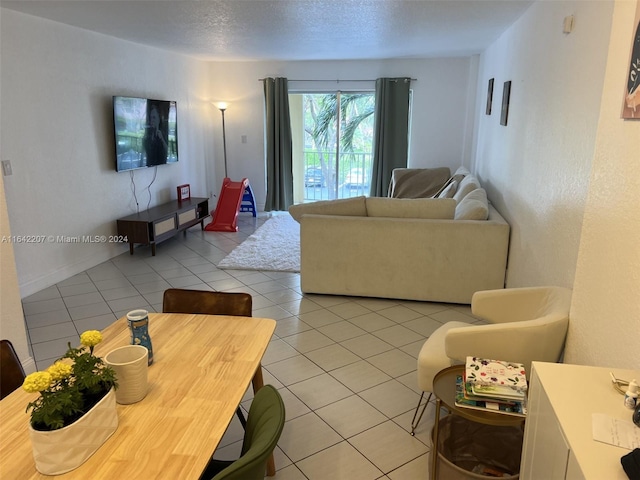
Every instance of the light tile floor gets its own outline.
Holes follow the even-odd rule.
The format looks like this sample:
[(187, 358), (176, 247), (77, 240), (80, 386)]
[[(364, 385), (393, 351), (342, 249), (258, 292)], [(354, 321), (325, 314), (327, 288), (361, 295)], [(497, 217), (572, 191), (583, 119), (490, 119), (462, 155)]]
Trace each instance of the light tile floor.
[[(416, 378), (416, 360), (420, 349), (427, 337), (444, 322), (452, 320), (477, 323), (468, 306), (380, 299), (301, 294), (299, 274), (261, 271), (220, 270), (215, 265), (267, 220), (269, 214), (262, 214), (256, 218), (241, 214), (238, 219), (239, 233), (205, 232), (196, 227), (157, 246), (157, 256), (151, 256), (149, 247), (137, 247), (133, 256), (127, 252), (97, 266), (24, 299), (23, 304), (33, 355), (38, 367), (45, 368), (66, 350), (67, 343), (79, 344), (79, 333), (89, 329), (102, 329), (131, 310), (138, 308), (161, 312), (163, 291), (169, 287), (247, 292), (253, 295), (253, 316), (275, 318), (278, 327), (263, 360), (265, 382), (275, 385), (284, 397), (288, 419), (274, 456), (278, 471), (274, 479), (336, 479), (355, 480), (428, 478), (428, 456), (434, 407), (431, 403), (414, 437), (407, 433), (419, 395)], [(217, 458), (238, 458), (243, 429), (235, 416), (215, 454)], [(249, 389), (242, 405), (248, 410), (252, 396)]]

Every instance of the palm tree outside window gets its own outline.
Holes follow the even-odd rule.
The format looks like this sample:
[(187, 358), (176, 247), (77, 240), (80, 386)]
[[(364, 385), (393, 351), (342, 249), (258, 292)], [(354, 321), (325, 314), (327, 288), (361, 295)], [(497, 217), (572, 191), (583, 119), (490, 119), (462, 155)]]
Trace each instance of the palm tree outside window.
[(368, 195), (369, 191), (373, 159), (375, 96), (373, 91), (345, 92), (338, 91), (327, 93), (289, 93), (289, 100), (291, 115), (293, 152), (294, 203)]

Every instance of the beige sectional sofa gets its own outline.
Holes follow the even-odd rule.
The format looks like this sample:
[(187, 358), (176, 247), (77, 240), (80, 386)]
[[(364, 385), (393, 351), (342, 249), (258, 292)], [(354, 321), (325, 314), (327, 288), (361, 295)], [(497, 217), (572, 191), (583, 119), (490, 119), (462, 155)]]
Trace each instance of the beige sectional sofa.
[(469, 304), (474, 291), (504, 288), (509, 239), (509, 226), (502, 216), (487, 201), (486, 194), (475, 177), (468, 175), (456, 184), (457, 197), (420, 199), (374, 198), (361, 197), (296, 205), (288, 209), (301, 226), (301, 287), (303, 292), (311, 293), (402, 299)]

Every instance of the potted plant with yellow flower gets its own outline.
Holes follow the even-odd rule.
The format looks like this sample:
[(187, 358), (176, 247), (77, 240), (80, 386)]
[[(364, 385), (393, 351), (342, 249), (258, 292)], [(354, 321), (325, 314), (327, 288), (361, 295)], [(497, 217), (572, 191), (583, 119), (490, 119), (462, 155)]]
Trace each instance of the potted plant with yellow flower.
[(89, 458), (116, 430), (118, 423), (114, 390), (117, 386), (115, 372), (100, 358), (93, 354), (94, 347), (102, 341), (102, 334), (94, 329), (83, 333), (80, 337), (81, 348), (72, 348), (70, 344), (65, 355), (46, 370), (29, 374), (23, 382), (23, 389), (32, 393), (40, 393), (39, 397), (27, 405), (27, 411), (31, 410), (30, 434), (36, 467), (39, 472), (51, 475), (60, 474), (76, 468)]

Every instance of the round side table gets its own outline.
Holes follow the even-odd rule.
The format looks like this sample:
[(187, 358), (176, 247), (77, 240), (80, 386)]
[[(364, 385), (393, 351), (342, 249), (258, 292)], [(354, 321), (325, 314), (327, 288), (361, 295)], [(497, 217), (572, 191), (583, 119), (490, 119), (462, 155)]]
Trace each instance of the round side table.
[(435, 422), (434, 427), (432, 451), (431, 466), (431, 480), (437, 480), (438, 458), (438, 453), (437, 449), (439, 432), (440, 410), (443, 406), (451, 413), (464, 418), (470, 421), (495, 426), (524, 426), (525, 419), (524, 417), (488, 411), (483, 411), (455, 406), (456, 390), (456, 382), (457, 376), (463, 375), (465, 366), (463, 365), (456, 365), (444, 369), (437, 373), (433, 381), (433, 393), (436, 399)]

